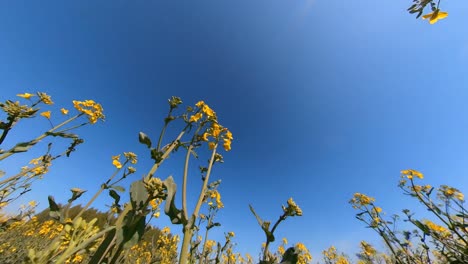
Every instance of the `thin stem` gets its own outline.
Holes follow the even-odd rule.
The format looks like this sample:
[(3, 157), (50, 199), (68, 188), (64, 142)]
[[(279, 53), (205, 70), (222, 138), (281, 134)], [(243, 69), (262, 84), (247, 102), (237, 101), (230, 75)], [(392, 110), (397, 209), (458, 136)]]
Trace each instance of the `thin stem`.
[(193, 224), (197, 217), (200, 209), (207, 186), (211, 172), (212, 167), (214, 162), (214, 158), (216, 153), (217, 143), (213, 149), (206, 176), (200, 193), (199, 198), (194, 211), (191, 218), (188, 223), (184, 227), (184, 236), (180, 253), (179, 264), (186, 264), (188, 260), (188, 251), (190, 243), (193, 233)]
[[(54, 131), (67, 124), (79, 117), (83, 115), (83, 113), (81, 113), (65, 121), (53, 128), (44, 133), (35, 139), (30, 141), (28, 146), (26, 146), (24, 151), (26, 151), (32, 147), (34, 145), (43, 139), (48, 136), (48, 133), (54, 132)], [(0, 156), (0, 161), (5, 159), (14, 154), (13, 150), (14, 152), (15, 147), (12, 148), (5, 152), (6, 153)]]
[(168, 156), (170, 152), (174, 149), (178, 142), (185, 132), (186, 127), (170, 145), (161, 158), (161, 162), (157, 163), (154, 164), (150, 170), (146, 177), (146, 179), (150, 179), (151, 178), (162, 163)]
[(86, 125), (90, 123), (88, 122), (84, 123), (82, 123), (82, 124), (71, 127), (63, 130), (57, 131), (57, 133), (61, 133), (75, 129)]
[(3, 130), (2, 136), (0, 138), (0, 145), (2, 144), (8, 133), (11, 129), (14, 123), (16, 118), (11, 118), (9, 122), (7, 123), (5, 128)]
[[(121, 169), (117, 169), (113, 174), (106, 182), (105, 184), (101, 185), (100, 189), (95, 193), (95, 194), (75, 217), (74, 220), (74, 222), (84, 213), (97, 198), (104, 190), (105, 189), (107, 189), (107, 187), (111, 180), (119, 173)], [(121, 166), (125, 168), (125, 164), (129, 161), (127, 161)]]
[[(276, 222), (270, 232), (271, 232), (272, 236), (273, 234), (280, 222), (286, 219), (287, 215), (286, 211), (285, 213), (283, 213)], [(265, 246), (263, 254), (263, 261), (266, 261), (268, 249), (270, 242), (272, 242), (267, 235), (267, 240)]]
[(191, 143), (190, 146), (188, 148), (185, 160), (184, 171), (182, 189), (182, 209), (184, 216), (185, 219), (188, 219), (187, 204), (187, 189), (188, 169), (190, 155), (192, 150), (193, 146)]
[(167, 127), (168, 127), (169, 122), (168, 120), (170, 119), (168, 119), (171, 115), (173, 108), (171, 107), (169, 112), (166, 118), (165, 119), (165, 124), (162, 130), (161, 131), (158, 141), (157, 148), (158, 152), (160, 149), (160, 148), (162, 141), (164, 135)]

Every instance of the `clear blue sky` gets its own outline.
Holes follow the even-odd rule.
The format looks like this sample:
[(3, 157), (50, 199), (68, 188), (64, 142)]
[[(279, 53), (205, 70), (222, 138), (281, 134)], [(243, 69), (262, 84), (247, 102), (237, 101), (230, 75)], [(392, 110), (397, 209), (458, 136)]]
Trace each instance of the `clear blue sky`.
[[(94, 1), (3, 1), (0, 7), (0, 100), (13, 99), (17, 93), (43, 91), (53, 96), (56, 108), (71, 107), (71, 100), (93, 99), (104, 105), (106, 122), (77, 131), (86, 141), (71, 158), (58, 160), (51, 171), (22, 202), (36, 198), (42, 208), (47, 205), (47, 195), (53, 194), (59, 202), (69, 198), (69, 188), (78, 187), (89, 190), (81, 201), (86, 202), (113, 170), (109, 156), (131, 150), (140, 156), (137, 178), (150, 168), (151, 162), (145, 148), (137, 142), (138, 131), (144, 131), (156, 140), (167, 108), (167, 99), (174, 94), (190, 105), (202, 99), (216, 111), (221, 123), (230, 128), (235, 137), (231, 152), (225, 154), (225, 163), (214, 171), (214, 179), (222, 179), (221, 193), (225, 206), (218, 218), (223, 226), (212, 235), (220, 238), (223, 232), (236, 231), (237, 250), (257, 255), (264, 235), (247, 207), (250, 202), (264, 218), (275, 221), (288, 197), (293, 197), (305, 212), (303, 217), (289, 219), (279, 227), (277, 238), (287, 237), (291, 243), (303, 241), (314, 255), (333, 244), (340, 249), (354, 251), (361, 238), (380, 243), (378, 238), (354, 218), (354, 211), (347, 202), (355, 191), (373, 195), (389, 214), (396, 213), (412, 202), (396, 188), (400, 170), (410, 168), (422, 171), (426, 176), (426, 182), (434, 185), (446, 183), (468, 191), (468, 103), (468, 28), (466, 22), (468, 3), (464, 1), (443, 1), (443, 9), (449, 11), (449, 17), (432, 26), (405, 13), (411, 1), (268, 0), (204, 1)], [(4, 145), (31, 138), (31, 126), (37, 129), (47, 128), (47, 123), (37, 118), (23, 123)], [(162, 178), (173, 175), (180, 185), (183, 164), (176, 158), (164, 164), (158, 176)], [(10, 174), (31, 156), (20, 155), (0, 166)], [(198, 178), (192, 176), (191, 196), (198, 192)], [(166, 226), (169, 222), (163, 217), (156, 225)], [(99, 206), (112, 201), (104, 197)]]

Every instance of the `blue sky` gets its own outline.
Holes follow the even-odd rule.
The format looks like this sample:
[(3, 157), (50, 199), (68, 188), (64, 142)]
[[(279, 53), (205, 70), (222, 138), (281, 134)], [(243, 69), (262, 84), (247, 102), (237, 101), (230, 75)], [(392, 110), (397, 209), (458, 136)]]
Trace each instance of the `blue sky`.
[[(354, 192), (362, 192), (374, 197), (390, 215), (413, 203), (396, 188), (401, 169), (413, 168), (424, 172), (427, 183), (434, 185), (445, 183), (467, 191), (468, 131), (467, 110), (468, 28), (464, 26), (468, 4), (462, 1), (443, 2), (441, 8), (449, 12), (448, 18), (431, 25), (406, 13), (410, 1), (377, 2), (373, 1), (304, 0), (294, 1), (267, 0), (249, 1), (98, 1), (4, 1), (0, 9), (0, 74), (1, 100), (14, 99), (17, 93), (43, 91), (53, 96), (55, 103), (52, 110), (71, 106), (71, 100), (93, 99), (103, 105), (107, 121), (77, 131), (86, 141), (71, 158), (59, 160), (45, 179), (34, 186), (35, 190), (20, 202), (36, 199), (42, 208), (47, 204), (47, 195), (52, 194), (60, 201), (66, 201), (73, 186), (89, 190), (81, 201), (86, 202), (113, 171), (109, 156), (131, 150), (140, 156), (137, 178), (150, 168), (151, 164), (146, 148), (137, 142), (138, 132), (143, 131), (156, 140), (167, 109), (167, 99), (173, 95), (180, 96), (187, 105), (203, 100), (216, 111), (221, 122), (234, 133), (232, 151), (224, 154), (225, 163), (214, 171), (213, 179), (222, 179), (221, 193), (225, 206), (218, 218), (223, 226), (212, 235), (220, 238), (223, 232), (236, 231), (237, 250), (257, 255), (264, 236), (247, 206), (251, 203), (264, 218), (276, 221), (287, 198), (293, 197), (304, 212), (303, 217), (289, 219), (279, 227), (277, 237), (287, 237), (291, 243), (304, 242), (314, 255), (332, 244), (345, 251), (354, 252), (361, 238), (380, 244), (379, 239), (354, 218), (354, 212), (348, 202)], [(37, 117), (19, 125), (4, 145), (31, 138), (32, 127), (38, 133), (49, 124)], [(182, 171), (182, 160), (175, 157), (165, 163), (158, 176), (162, 178), (173, 175), (180, 186)], [(35, 151), (4, 162), (1, 169), (10, 173), (34, 156)], [(190, 195), (198, 193), (198, 179), (194, 175)], [(111, 203), (110, 199), (103, 197), (97, 206)], [(164, 226), (170, 222), (162, 218), (156, 225)], [(37, 154), (46, 148), (38, 146)]]

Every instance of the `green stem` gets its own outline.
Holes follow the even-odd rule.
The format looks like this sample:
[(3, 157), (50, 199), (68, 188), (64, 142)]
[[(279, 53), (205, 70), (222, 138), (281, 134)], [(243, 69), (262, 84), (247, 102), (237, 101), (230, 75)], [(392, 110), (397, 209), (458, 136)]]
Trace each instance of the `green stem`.
[(184, 216), (185, 219), (188, 219), (187, 204), (187, 193), (186, 188), (187, 190), (188, 169), (190, 155), (192, 150), (193, 146), (191, 143), (188, 149), (185, 160), (184, 171), (182, 187), (182, 209)]
[[(113, 178), (118, 174), (121, 169), (117, 169), (113, 174), (106, 182), (105, 184), (101, 185), (100, 189), (94, 195), (76, 216), (74, 219), (74, 222), (84, 213), (97, 198), (104, 190), (105, 189), (107, 189), (108, 185)], [(121, 166), (125, 168), (125, 164), (129, 161), (127, 161)]]
[(2, 136), (0, 138), (0, 145), (1, 145), (9, 132), (13, 126), (13, 125), (15, 122), (16, 118), (11, 118), (9, 122), (7, 123), (5, 128), (3, 130)]
[[(26, 151), (46, 137), (48, 136), (48, 133), (54, 132), (54, 131), (67, 124), (74, 120), (84, 114), (82, 113), (81, 113), (65, 121), (53, 128), (44, 133), (35, 139), (30, 141), (29, 140), (29, 144), (26, 148), (25, 146), (25, 151)], [(14, 152), (15, 147), (12, 148), (5, 152), (7, 153), (0, 156), (0, 161), (5, 159), (14, 154), (13, 150)]]
[(166, 128), (167, 128), (170, 121), (168, 121), (170, 116), (171, 116), (171, 115), (173, 108), (170, 108), (170, 110), (166, 118), (165, 119), (165, 124), (162, 130), (161, 131), (158, 141), (157, 148), (158, 152), (160, 149), (160, 148), (164, 134), (165, 134)]
[(186, 264), (188, 260), (189, 248), (193, 233), (193, 224), (197, 217), (202, 204), (203, 198), (205, 194), (214, 161), (214, 158), (216, 153), (217, 143), (213, 149), (207, 172), (197, 203), (194, 211), (191, 218), (188, 223), (184, 227), (183, 232), (184, 230), (184, 235), (181, 249), (180, 253), (179, 264)]
[[(287, 215), (286, 211), (283, 215), (281, 215), (274, 225), (270, 232), (273, 236), (274, 232), (281, 221), (285, 220), (287, 216)], [(268, 250), (269, 245), (271, 241), (270, 240), (268, 236), (267, 235), (267, 240), (265, 246), (263, 254), (263, 261), (266, 261)]]
[(160, 166), (164, 160), (168, 157), (169, 153), (174, 149), (178, 142), (185, 132), (186, 126), (178, 136), (170, 145), (161, 158), (161, 162), (157, 163), (154, 164), (147, 175), (146, 178), (148, 180), (153, 176), (156, 171)]
[(199, 260), (199, 264), (202, 264), (205, 260), (207, 256), (205, 256), (206, 246), (208, 240), (208, 236), (209, 228), (207, 228), (211, 225), (212, 221), (212, 215), (210, 215), (208, 220), (207, 227), (205, 233), (201, 256)]

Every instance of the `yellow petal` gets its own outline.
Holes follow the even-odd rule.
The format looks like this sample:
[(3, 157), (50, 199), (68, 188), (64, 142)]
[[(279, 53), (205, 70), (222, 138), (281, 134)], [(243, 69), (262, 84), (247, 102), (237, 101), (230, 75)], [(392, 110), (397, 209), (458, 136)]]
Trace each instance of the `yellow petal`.
[(425, 15), (422, 16), (423, 19), (427, 19), (432, 17), (434, 13), (435, 12), (430, 12), (432, 13), (429, 13)]
[(448, 12), (442, 12), (442, 11), (438, 13), (437, 18), (439, 19), (443, 19), (447, 17), (448, 16)]

